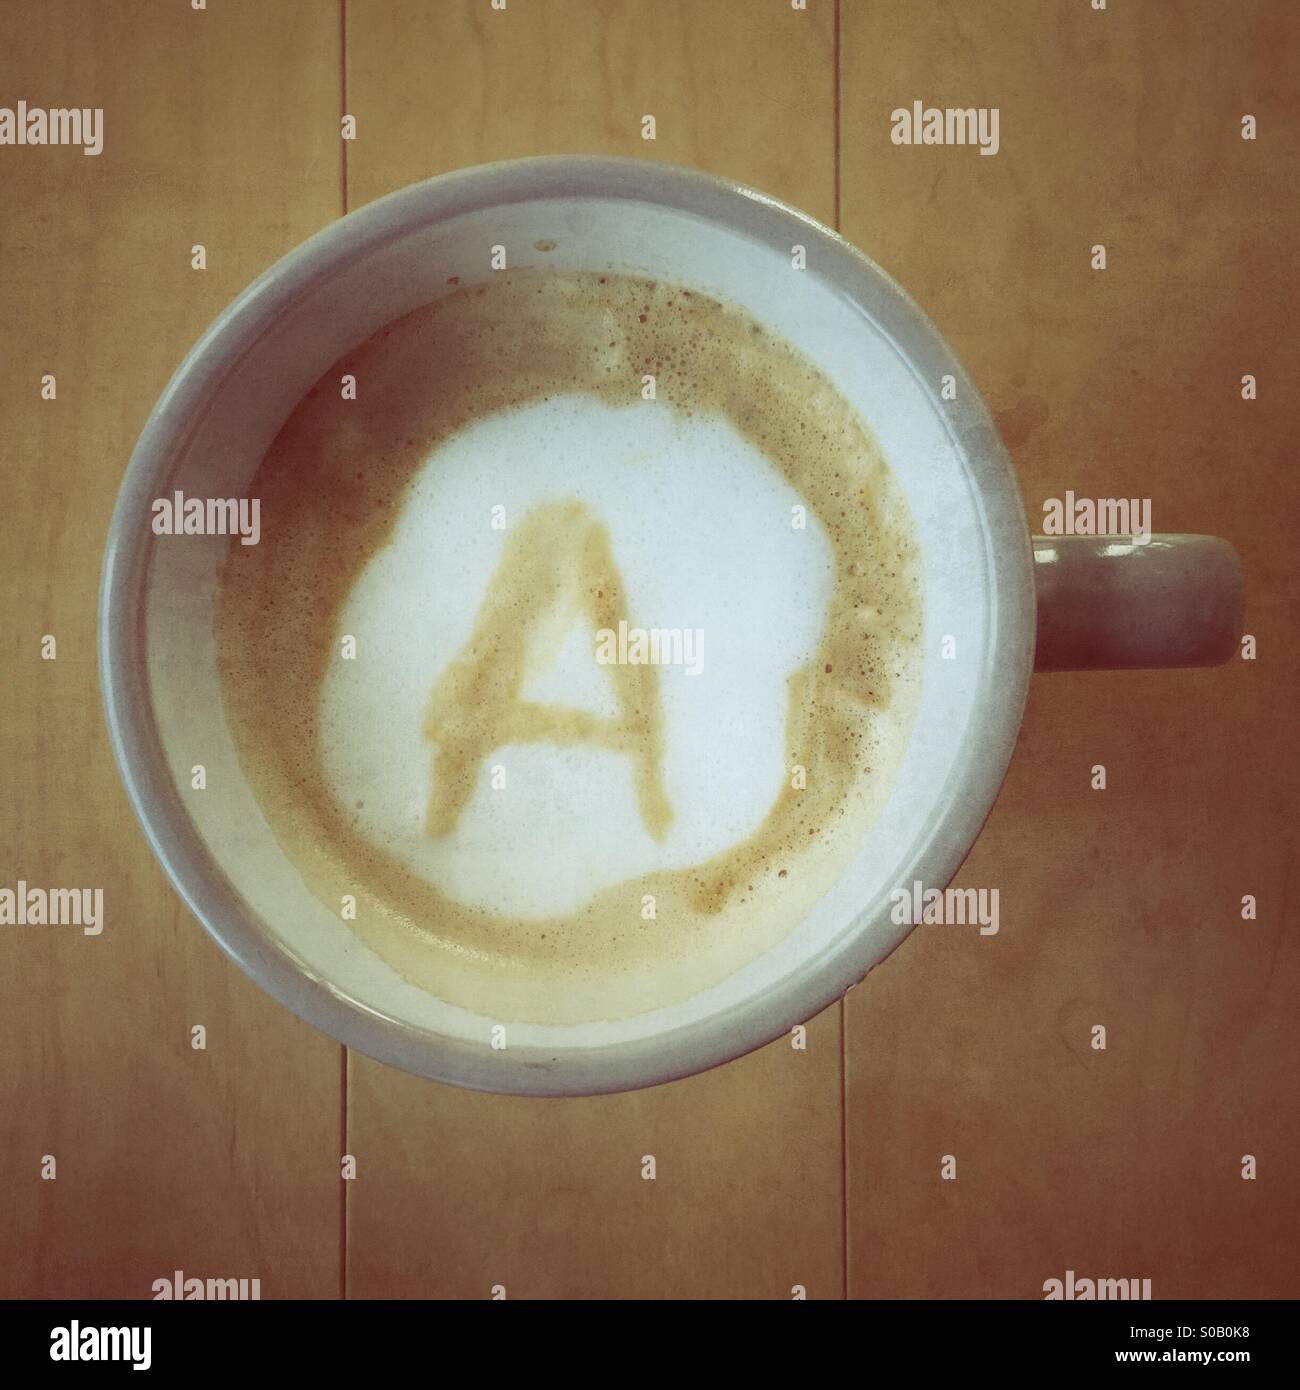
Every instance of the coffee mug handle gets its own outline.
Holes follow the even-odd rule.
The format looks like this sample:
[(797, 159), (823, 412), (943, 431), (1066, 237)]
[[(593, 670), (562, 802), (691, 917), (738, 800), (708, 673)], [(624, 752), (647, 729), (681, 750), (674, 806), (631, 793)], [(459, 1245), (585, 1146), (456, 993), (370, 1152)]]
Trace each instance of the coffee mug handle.
[(1236, 654), (1242, 634), (1244, 582), (1240, 560), (1231, 543), (1207, 535), (1167, 534), (1144, 536), (1034, 536), (1033, 544), (1037, 607), (1036, 671), (1207, 666), (1223, 663)]

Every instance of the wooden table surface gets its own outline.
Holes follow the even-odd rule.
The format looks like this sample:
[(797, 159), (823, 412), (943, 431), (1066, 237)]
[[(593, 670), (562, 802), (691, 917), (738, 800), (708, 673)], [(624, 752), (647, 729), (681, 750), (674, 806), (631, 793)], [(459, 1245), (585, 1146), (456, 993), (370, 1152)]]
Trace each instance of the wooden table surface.
[[(1053, 1276), (1150, 1277), (1155, 1297), (1300, 1296), (1296, 909), (1296, 452), (1297, 8), (1292, 2), (991, 0), (654, 0), (211, 0), (197, 12), (187, 0), (11, 0), (0, 9), (0, 104), (104, 107), (104, 153), (0, 145), (0, 447), (4, 466), (0, 880), (104, 887), (104, 933), (2, 926), (0, 1294), (146, 1297), (161, 1276), (260, 1277), (264, 1297), (583, 1296), (1038, 1297)], [(958, 882), (1001, 889), (1000, 934), (921, 929), (844, 1001), (812, 1021), (805, 1051), (781, 1042), (701, 1077), (625, 1096), (554, 1101), (476, 1095), (414, 1079), (342, 1049), (274, 1003), (227, 961), (178, 901), (129, 809), (109, 748), (96, 683), (95, 605), (106, 524), (133, 442), (166, 379), (207, 323), (264, 267), (347, 210), (428, 175), (489, 160), (556, 151), (619, 154), (693, 165), (758, 186), (837, 226), (909, 288), (965, 361), (1005, 433), (1031, 517), (1059, 495), (1151, 497), (1155, 529), (1225, 534), (1243, 554), (1257, 658), (1212, 671), (1039, 676), (1004, 791)], [(889, 112), (913, 103), (999, 107), (1001, 151), (892, 145)], [(356, 1155), (356, 1180), (340, 1181), (340, 1154)]]

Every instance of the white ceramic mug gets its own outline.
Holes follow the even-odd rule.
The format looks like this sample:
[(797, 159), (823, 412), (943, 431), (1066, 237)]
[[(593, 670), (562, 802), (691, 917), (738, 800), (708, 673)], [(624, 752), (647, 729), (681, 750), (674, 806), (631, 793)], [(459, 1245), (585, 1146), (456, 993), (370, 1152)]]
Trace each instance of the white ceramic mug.
[[(891, 890), (901, 885), (946, 886), (978, 834), (1006, 771), (1036, 659), (1039, 668), (1213, 664), (1236, 650), (1243, 588), (1236, 555), (1226, 541), (1184, 536), (1031, 539), (1011, 465), (980, 397), (937, 331), (888, 275), (832, 231), (762, 193), (697, 172), (631, 160), (557, 157), (490, 165), (433, 178), (351, 213), (278, 262), (223, 313), (184, 360), (147, 422), (126, 473), (108, 536), (100, 608), (101, 678), (111, 738), (130, 796), (155, 851), (184, 900), (218, 943), (265, 989), (307, 1021), (349, 1046), (415, 1073), (474, 1088), (536, 1095), (620, 1090), (677, 1078), (738, 1056), (818, 1013), (891, 952), (911, 928), (891, 921)], [(923, 685), (915, 725), (888, 803), (848, 869), (782, 942), (726, 980), (669, 1009), (578, 1027), (509, 1024), (506, 1048), (492, 1047), (494, 1020), (448, 1005), (401, 980), (329, 909), (312, 897), (277, 845), (241, 772), (224, 715), (214, 660), (214, 602), (224, 538), (154, 536), (148, 523), (155, 497), (239, 497), (289, 412), (329, 366), (392, 319), (440, 296), (452, 275), (468, 286), (492, 278), (490, 247), (510, 247), (510, 265), (627, 272), (687, 286), (743, 306), (809, 356), (867, 419), (908, 496), (923, 554), (926, 644)], [(953, 637), (963, 660), (944, 660), (943, 637)], [(192, 767), (204, 764), (207, 789), (192, 790)], [(807, 269), (791, 270), (802, 246)]]

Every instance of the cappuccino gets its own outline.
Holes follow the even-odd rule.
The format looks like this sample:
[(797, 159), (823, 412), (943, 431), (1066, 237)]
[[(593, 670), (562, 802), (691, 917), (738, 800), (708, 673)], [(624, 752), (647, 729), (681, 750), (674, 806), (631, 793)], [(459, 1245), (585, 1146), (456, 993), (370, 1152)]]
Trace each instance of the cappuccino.
[(311, 889), (401, 976), (443, 999), (494, 1019), (568, 1024), (626, 1016), (679, 1002), (727, 977), (795, 927), (848, 863), (887, 796), (909, 733), (920, 682), (923, 608), (913, 523), (900, 489), (864, 421), (813, 364), (741, 309), (680, 287), (615, 274), (509, 271), (478, 287), (460, 287), (384, 329), (329, 370), (286, 421), (247, 490), (260, 503), (260, 544), (229, 543), (221, 579), (216, 642), (226, 712), (245, 773), (280, 847)]

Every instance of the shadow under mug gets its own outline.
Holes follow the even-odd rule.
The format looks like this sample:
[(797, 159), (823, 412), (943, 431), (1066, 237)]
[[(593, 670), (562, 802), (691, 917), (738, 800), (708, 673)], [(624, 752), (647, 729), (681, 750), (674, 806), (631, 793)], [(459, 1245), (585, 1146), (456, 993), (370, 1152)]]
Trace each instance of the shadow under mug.
[[(831, 230), (776, 200), (730, 181), (660, 164), (606, 158), (554, 157), (495, 164), (435, 177), (347, 215), (274, 265), (219, 316), (182, 363), (146, 423), (126, 473), (109, 530), (100, 601), (100, 675), (112, 744), (134, 808), (166, 873), (211, 936), (261, 986), (305, 1020), (348, 1046), (417, 1074), (478, 1089), (542, 1095), (597, 1093), (659, 1083), (724, 1062), (788, 1032), (850, 989), (912, 930), (891, 920), (891, 889), (916, 883), (942, 890), (961, 864), (992, 806), (1013, 750), (1032, 670), (1214, 664), (1236, 651), (1244, 587), (1235, 551), (1217, 538), (1175, 535), (1031, 538), (1009, 460), (978, 393), (933, 325), (882, 270)], [(493, 247), (507, 247), (510, 265), (641, 274), (738, 303), (813, 360), (872, 427), (907, 496), (920, 540), (925, 601), (924, 675), (916, 720), (887, 802), (847, 870), (785, 938), (742, 969), (681, 1003), (628, 1018), (568, 1026), (508, 1023), (508, 1046), (492, 1045), (498, 1021), (453, 1006), (403, 981), (308, 891), (277, 845), (243, 777), (224, 714), (215, 666), (213, 620), (223, 538), (154, 536), (149, 523), (155, 497), (241, 496), (287, 415), (329, 366), (392, 320), (440, 296), (453, 275), (466, 286), (491, 280)], [(205, 765), (206, 790), (191, 788), (194, 765)], [(945, 659), (944, 638), (963, 656)]]

